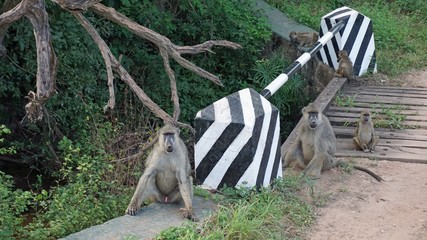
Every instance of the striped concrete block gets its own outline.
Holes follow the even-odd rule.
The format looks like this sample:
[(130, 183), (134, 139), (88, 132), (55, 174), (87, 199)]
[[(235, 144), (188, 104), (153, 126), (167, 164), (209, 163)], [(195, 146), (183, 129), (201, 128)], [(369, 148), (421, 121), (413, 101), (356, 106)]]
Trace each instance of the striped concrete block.
[(339, 50), (346, 50), (349, 54), (350, 59), (353, 63), (353, 74), (356, 76), (360, 76), (368, 72), (377, 73), (376, 55), (372, 23), (369, 18), (350, 8), (346, 7), (342, 7), (333, 11), (322, 17), (320, 25), (319, 37), (320, 37), (327, 32), (336, 24), (341, 20), (345, 23), (345, 27), (338, 32), (333, 39), (326, 44), (318, 53), (319, 59), (335, 69), (338, 69), (338, 59), (337, 54)]
[(282, 168), (280, 148), (280, 136), (279, 113), (278, 109), (253, 89), (244, 89), (217, 101), (211, 105), (198, 112), (195, 121), (196, 134), (195, 155), (195, 168), (196, 182), (200, 185), (215, 189), (227, 186), (244, 186), (253, 187), (268, 186), (274, 178), (282, 177)]

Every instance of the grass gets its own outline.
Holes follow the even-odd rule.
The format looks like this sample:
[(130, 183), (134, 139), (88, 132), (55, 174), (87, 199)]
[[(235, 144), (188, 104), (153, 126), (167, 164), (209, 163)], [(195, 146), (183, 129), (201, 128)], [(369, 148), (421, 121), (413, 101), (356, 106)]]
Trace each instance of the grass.
[(357, 0), (325, 0), (321, 1), (303, 0), (298, 1), (294, 0), (266, 0), (266, 2), (276, 7), (284, 12), (290, 17), (314, 29), (319, 29), (320, 21), (321, 17), (330, 12), (342, 6), (347, 6), (363, 14), (372, 20), (377, 54), (378, 71), (390, 76), (395, 76), (413, 69), (418, 69), (427, 66), (427, 24), (427, 5), (424, 0), (405, 1), (401, 0), (375, 0), (371, 1)]
[(157, 240), (176, 239), (298, 239), (304, 230), (314, 222), (314, 213), (311, 205), (299, 198), (297, 193), (308, 180), (300, 176), (288, 176), (278, 180), (274, 183), (272, 188), (263, 188), (259, 191), (248, 188), (229, 188), (221, 189), (222, 197), (220, 198), (212, 196), (217, 199), (221, 199), (218, 203), (218, 210), (209, 218), (205, 221), (200, 223), (189, 223), (181, 227), (170, 228), (160, 233), (156, 238)]

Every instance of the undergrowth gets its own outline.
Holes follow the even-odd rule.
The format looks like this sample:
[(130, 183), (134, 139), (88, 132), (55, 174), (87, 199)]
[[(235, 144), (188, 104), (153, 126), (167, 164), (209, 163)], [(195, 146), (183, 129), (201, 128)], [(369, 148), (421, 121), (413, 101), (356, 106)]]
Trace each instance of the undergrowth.
[(311, 205), (305, 202), (296, 194), (307, 179), (300, 176), (287, 176), (276, 180), (271, 188), (263, 188), (258, 191), (251, 188), (224, 188), (220, 190), (221, 196), (218, 205), (218, 209), (208, 219), (201, 223), (188, 223), (181, 227), (174, 227), (163, 231), (155, 238), (158, 240), (181, 239), (298, 239), (304, 230), (312, 224), (314, 220), (314, 213)]

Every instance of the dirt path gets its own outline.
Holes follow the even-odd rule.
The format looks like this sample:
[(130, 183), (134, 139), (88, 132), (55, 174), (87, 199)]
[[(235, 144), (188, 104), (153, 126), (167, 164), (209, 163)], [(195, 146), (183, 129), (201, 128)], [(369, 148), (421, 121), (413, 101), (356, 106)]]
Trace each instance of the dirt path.
[(307, 239), (320, 240), (351, 239), (386, 240), (401, 239), (412, 240), (427, 239), (427, 165), (386, 161), (376, 162), (373, 167), (369, 159), (359, 159), (357, 164), (366, 166), (380, 175), (385, 181), (380, 183), (365, 173), (353, 170), (350, 174), (341, 169), (334, 169), (325, 173), (316, 184), (314, 201), (320, 204), (326, 202), (325, 206), (321, 206), (316, 209), (318, 221), (307, 234)]
[[(384, 161), (376, 162), (366, 159), (355, 159), (357, 163), (369, 168), (382, 176), (385, 181), (380, 183), (365, 173), (353, 170), (350, 174), (340, 169), (334, 169), (323, 174), (321, 179), (316, 182), (314, 188), (315, 197), (310, 199), (320, 206), (316, 208), (317, 220), (316, 224), (307, 232), (306, 239), (317, 240), (363, 240), (392, 240), (396, 239), (415, 240), (427, 240), (427, 164), (420, 164)], [(412, 71), (393, 80), (394, 84), (406, 87), (427, 87), (427, 69), (419, 71)]]

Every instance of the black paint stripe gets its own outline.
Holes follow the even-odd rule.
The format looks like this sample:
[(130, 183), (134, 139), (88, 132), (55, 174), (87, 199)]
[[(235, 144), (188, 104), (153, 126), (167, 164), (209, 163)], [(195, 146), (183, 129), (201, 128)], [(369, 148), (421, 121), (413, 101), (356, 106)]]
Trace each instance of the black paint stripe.
[(364, 35), (361, 45), (357, 52), (358, 53), (354, 64), (353, 70), (353, 74), (357, 76), (359, 76), (361, 70), (361, 66), (366, 56), (370, 41), (373, 35), (372, 30), (372, 24), (370, 23), (367, 28), (366, 31), (367, 32), (361, 32), (359, 35), (365, 34)]
[(240, 99), (238, 92), (226, 97), (229, 103), (230, 110), (231, 114), (231, 122), (226, 128), (218, 139), (211, 148), (206, 155), (201, 161), (196, 170), (196, 179), (198, 182), (198, 184), (203, 183), (208, 176), (221, 158), (226, 150), (239, 134), (244, 127), (243, 120), (243, 111)]
[[(329, 66), (334, 66), (331, 58), (330, 53), (331, 51), (327, 45), (325, 45), (325, 51), (326, 59), (328, 63)], [(326, 23), (328, 29), (331, 29), (332, 26), (331, 21), (330, 19), (325, 19), (325, 23)], [(336, 38), (334, 36), (331, 41)]]
[(315, 43), (313, 47), (309, 53), (311, 58), (315, 56), (316, 54), (323, 46), (321, 43), (321, 41), (320, 43), (319, 41)]
[(300, 63), (297, 61), (296, 61), (292, 63), (289, 67), (285, 69), (284, 74), (285, 74), (289, 77), (288, 78), (291, 76), (298, 70), (302, 67), (301, 63)]
[(278, 173), (281, 160), (281, 148), (280, 133), (279, 135), (279, 141), (277, 143), (276, 154), (272, 171), (270, 179), (270, 183), (276, 178)]
[(325, 16), (325, 18), (329, 18), (330, 19), (334, 17), (342, 14), (348, 12), (352, 11), (352, 9), (351, 9), (347, 8), (349, 9), (344, 9), (336, 12), (330, 15)]
[(268, 89), (264, 89), (260, 92), (260, 96), (261, 94), (264, 98), (268, 99), (272, 95), (270, 90)]
[(201, 110), (201, 117), (199, 118), (195, 118), (194, 123), (195, 121), (195, 132), (196, 130), (195, 139), (195, 144), (197, 144), (197, 143), (203, 135), (212, 124), (214, 122), (215, 116), (214, 106), (213, 104)]
[(262, 127), (263, 121), (263, 117), (265, 113), (262, 106), (261, 97), (257, 92), (251, 89), (251, 99), (254, 107), (255, 115), (255, 122), (253, 131), (252, 136), (244, 146), (229, 167), (226, 172), (218, 187), (219, 188), (223, 187), (224, 183), (228, 186), (236, 186), (243, 175), (252, 163), (255, 153), (256, 153), (261, 131), (263, 131)]
[(259, 187), (263, 185), (265, 174), (267, 168), (273, 142), (273, 138), (276, 127), (278, 112), (279, 112), (277, 108), (272, 105), (272, 113), (271, 115), (269, 127), (267, 135), (267, 139), (260, 166), (259, 169), (256, 183), (257, 187)]
[(361, 25), (364, 19), (364, 16), (360, 14), (358, 14), (354, 23), (351, 30), (346, 42), (343, 48), (345, 50), (349, 53), (351, 52), (356, 39), (357, 38), (359, 37), (359, 33), (360, 31)]
[(370, 62), (368, 66), (368, 71), (373, 73), (374, 69), (375, 71), (376, 61), (376, 50), (374, 50), (374, 52), (370, 60)]

